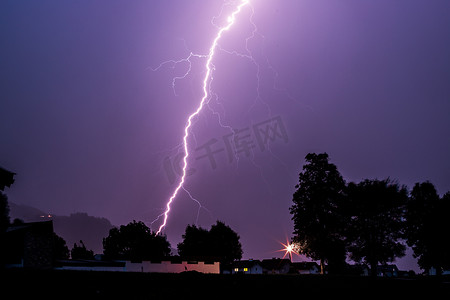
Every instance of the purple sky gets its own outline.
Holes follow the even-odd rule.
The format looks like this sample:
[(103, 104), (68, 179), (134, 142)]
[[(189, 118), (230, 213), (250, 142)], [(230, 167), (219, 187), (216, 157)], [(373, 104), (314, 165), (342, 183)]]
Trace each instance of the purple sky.
[[(175, 248), (188, 223), (208, 227), (219, 218), (240, 233), (245, 258), (264, 258), (281, 255), (276, 252), (293, 231), (289, 209), (298, 174), (308, 152), (327, 152), (347, 181), (390, 177), (411, 188), (415, 182), (430, 180), (442, 195), (450, 189), (450, 2), (446, 0), (351, 0), (343, 1), (253, 0), (253, 20), (258, 32), (247, 44), (253, 60), (232, 53), (246, 53), (246, 40), (254, 28), (250, 20), (251, 10), (245, 8), (234, 27), (219, 41), (222, 51), (217, 52), (211, 88), (216, 95), (194, 124), (190, 141), (192, 175), (187, 177), (186, 188), (204, 206), (197, 218), (198, 206), (183, 190), (176, 199), (165, 232)], [(137, 219), (150, 224), (161, 212), (176, 183), (170, 180), (177, 170), (169, 168), (176, 159), (186, 120), (201, 98), (205, 58), (192, 58), (191, 73), (172, 88), (172, 80), (188, 71), (188, 63), (167, 64), (154, 71), (163, 61), (184, 59), (189, 53), (206, 54), (217, 31), (210, 20), (220, 25), (227, 10), (220, 16), (222, 0), (170, 1), (55, 1), (0, 1), (0, 165), (17, 173), (16, 182), (7, 192), (10, 201), (33, 206), (61, 216), (79, 211), (108, 218), (116, 226)], [(258, 143), (254, 126), (275, 117), (286, 131), (263, 144)], [(238, 159), (228, 153), (229, 129), (220, 127), (218, 116), (223, 124), (240, 130), (240, 136), (249, 148), (239, 148)], [(218, 152), (208, 159), (205, 145)]]

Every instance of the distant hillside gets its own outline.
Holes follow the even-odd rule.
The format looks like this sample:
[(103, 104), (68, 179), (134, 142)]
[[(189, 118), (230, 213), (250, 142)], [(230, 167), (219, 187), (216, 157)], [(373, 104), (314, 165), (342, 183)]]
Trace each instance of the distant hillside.
[(14, 202), (9, 202), (10, 211), (10, 215), (11, 223), (15, 218), (20, 219), (26, 222), (35, 222), (40, 221), (47, 220), (48, 213), (46, 213), (36, 208), (30, 206), (18, 204), (12, 203)]
[(49, 215), (49, 214), (31, 206), (15, 204), (10, 202), (10, 215), (11, 221), (17, 218), (21, 219), (26, 222), (31, 222), (42, 221), (52, 219), (54, 226), (54, 231), (60, 236), (64, 238), (70, 250), (74, 244), (82, 240), (88, 249), (93, 250), (95, 254), (103, 252), (102, 239), (108, 235), (110, 230), (113, 226), (109, 220), (105, 218), (90, 216), (86, 213), (74, 213), (69, 216), (65, 216)]
[(55, 232), (66, 240), (69, 250), (73, 247), (74, 243), (78, 243), (82, 239), (86, 247), (86, 248), (94, 251), (94, 253), (103, 253), (102, 239), (108, 236), (109, 230), (113, 227), (109, 220), (105, 218), (101, 218), (90, 216), (86, 213), (75, 213), (68, 216), (53, 216)]

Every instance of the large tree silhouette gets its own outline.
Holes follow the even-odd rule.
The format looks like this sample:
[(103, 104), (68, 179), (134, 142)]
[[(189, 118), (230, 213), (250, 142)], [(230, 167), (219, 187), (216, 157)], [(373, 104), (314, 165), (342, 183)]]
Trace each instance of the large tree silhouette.
[(0, 236), (5, 232), (10, 223), (9, 211), (9, 207), (7, 198), (6, 194), (5, 194), (0, 191)]
[(205, 259), (203, 258), (212, 256), (211, 245), (209, 235), (209, 230), (199, 227), (195, 225), (187, 225), (185, 232), (182, 236), (183, 241), (177, 245), (178, 253), (181, 257), (194, 260), (197, 258)]
[(290, 209), (294, 223), (294, 241), (299, 244), (301, 253), (316, 260), (320, 260), (321, 266), (321, 273), (324, 273), (324, 263), (327, 262), (333, 273), (333, 267), (337, 268), (345, 264), (345, 243), (344, 226), (346, 222), (345, 217), (341, 209), (345, 194), (345, 182), (335, 165), (329, 162), (329, 158), (327, 153), (318, 154), (310, 153), (305, 157), (306, 162), (301, 173), (299, 175), (299, 182), (296, 186), (297, 189), (293, 195), (293, 204)]
[(109, 232), (109, 236), (103, 239), (104, 254), (107, 259), (116, 259), (137, 261), (150, 260), (160, 260), (170, 255), (170, 245), (167, 240), (166, 236), (158, 235), (150, 230), (143, 222), (137, 222), (133, 220), (133, 221), (126, 225), (121, 225), (120, 228), (112, 228)]
[(405, 247), (400, 240), (402, 236), (404, 226), (403, 209), (407, 199), (407, 192), (406, 187), (402, 187), (388, 179), (384, 180), (365, 180), (357, 184), (351, 182), (348, 186), (348, 212), (350, 215), (347, 234), (350, 244), (348, 248), (351, 259), (358, 262), (362, 261), (371, 266), (371, 274), (375, 277), (378, 263), (385, 263), (393, 261), (396, 257), (400, 257), (404, 255)]
[(448, 214), (450, 207), (450, 195), (448, 192), (441, 200), (433, 184), (428, 181), (423, 183), (416, 183), (411, 193), (406, 209), (406, 228), (405, 235), (408, 245), (413, 249), (415, 258), (418, 258), (418, 263), (421, 268), (426, 270), (433, 267), (440, 273), (443, 267), (449, 267), (450, 250), (449, 239), (445, 237), (442, 233), (448, 233), (450, 229), (448, 218)]
[(53, 232), (53, 258), (56, 260), (62, 260), (69, 259), (69, 255), (70, 253), (65, 240), (64, 239)]
[(5, 259), (6, 259), (5, 248), (4, 246), (6, 242), (6, 231), (10, 223), (9, 211), (9, 207), (6, 194), (4, 194), (1, 190), (0, 192), (0, 246), (0, 269), (4, 267)]
[(239, 235), (228, 226), (223, 223), (224, 222), (217, 221), (216, 224), (212, 225), (209, 232), (213, 254), (220, 258), (221, 263), (230, 263), (236, 260), (240, 260), (243, 253)]
[(446, 270), (450, 269), (450, 239), (448, 238), (448, 234), (450, 231), (450, 222), (448, 222), (448, 215), (450, 211), (450, 192), (447, 192), (440, 200), (438, 207), (439, 212), (438, 217), (440, 221), (440, 226), (441, 224), (439, 231), (445, 233), (440, 237), (441, 245), (439, 255), (441, 259), (441, 269), (446, 269)]
[(218, 260), (222, 263), (226, 264), (242, 258), (242, 248), (239, 235), (223, 222), (217, 221), (216, 224), (212, 225), (210, 231), (194, 225), (188, 225), (183, 236), (183, 241), (178, 244), (178, 252), (180, 256), (186, 259), (199, 260)]

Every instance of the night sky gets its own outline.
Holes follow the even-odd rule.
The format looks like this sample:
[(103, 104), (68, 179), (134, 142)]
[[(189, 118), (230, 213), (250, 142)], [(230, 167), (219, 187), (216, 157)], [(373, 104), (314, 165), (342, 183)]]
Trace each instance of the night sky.
[[(347, 181), (390, 177), (411, 188), (416, 182), (431, 181), (441, 195), (450, 189), (450, 0), (347, 0), (343, 1), (291, 0), (252, 0), (252, 8), (244, 9), (229, 32), (219, 42), (220, 48), (215, 56), (210, 103), (195, 120), (188, 143), (191, 154), (185, 187), (202, 205), (202, 209), (183, 189), (175, 199), (165, 232), (174, 249), (188, 223), (208, 228), (219, 219), (232, 227), (241, 237), (245, 258), (268, 258), (282, 255), (279, 244), (292, 236), (293, 227), (289, 208), (305, 155), (310, 152), (327, 152)], [(17, 173), (15, 184), (6, 191), (10, 202), (28, 205), (59, 215), (81, 212), (108, 218), (115, 226), (141, 219), (156, 232), (161, 220), (151, 224), (163, 210), (179, 179), (181, 144), (188, 115), (195, 110), (201, 98), (206, 58), (197, 57), (175, 64), (166, 61), (187, 58), (190, 53), (207, 55), (218, 26), (223, 25), (230, 8), (222, 0), (156, 1), (7, 1), (0, 1), (0, 166)], [(233, 139), (230, 128), (234, 129), (240, 142)]]

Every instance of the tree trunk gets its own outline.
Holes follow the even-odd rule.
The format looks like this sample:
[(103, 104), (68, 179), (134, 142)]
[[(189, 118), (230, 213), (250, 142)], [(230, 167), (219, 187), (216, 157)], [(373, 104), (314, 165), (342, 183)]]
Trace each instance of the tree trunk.
[(320, 259), (320, 273), (321, 275), (325, 274), (324, 265), (324, 259), (322, 259), (324, 258)]

